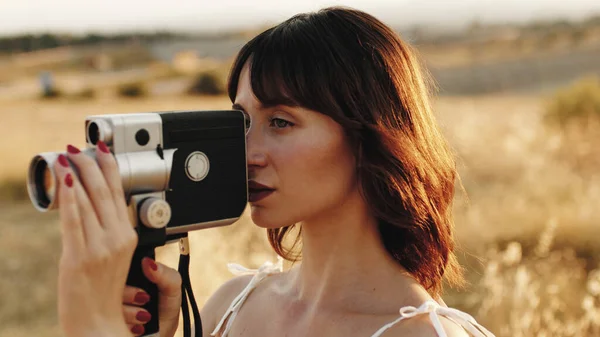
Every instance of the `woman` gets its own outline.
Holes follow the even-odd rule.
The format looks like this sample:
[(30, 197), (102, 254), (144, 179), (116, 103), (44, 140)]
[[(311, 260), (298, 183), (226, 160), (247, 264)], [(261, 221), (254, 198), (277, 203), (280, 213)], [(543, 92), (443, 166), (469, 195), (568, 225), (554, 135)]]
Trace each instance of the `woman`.
[[(466, 314), (446, 307), (440, 299), (443, 281), (459, 287), (464, 281), (455, 257), (451, 208), (457, 174), (452, 154), (438, 128), (430, 107), (426, 82), (412, 51), (392, 30), (367, 13), (345, 8), (328, 8), (315, 13), (297, 15), (257, 36), (243, 47), (232, 67), (228, 89), (234, 108), (245, 111), (250, 121), (247, 144), (251, 215), (254, 223), (267, 229), (268, 237), (276, 253), (289, 260), (295, 257), (281, 242), (299, 228), (302, 261), (285, 273), (279, 267), (266, 265), (255, 274), (237, 277), (223, 285), (208, 301), (202, 311), (204, 336), (447, 336), (492, 335)], [(70, 146), (68, 156), (81, 170), (81, 183), (65, 167), (57, 166), (57, 172), (64, 178), (59, 197), (65, 244), (60, 269), (60, 321), (68, 336), (124, 336), (142, 333), (148, 314), (137, 306), (148, 299), (143, 292), (124, 285), (136, 239), (127, 218), (116, 165), (105, 144), (98, 144), (98, 165)], [(179, 276), (175, 270), (147, 259), (142, 262), (145, 274), (159, 286), (161, 330), (171, 337), (177, 327), (181, 297)], [(65, 287), (67, 279), (80, 287)]]

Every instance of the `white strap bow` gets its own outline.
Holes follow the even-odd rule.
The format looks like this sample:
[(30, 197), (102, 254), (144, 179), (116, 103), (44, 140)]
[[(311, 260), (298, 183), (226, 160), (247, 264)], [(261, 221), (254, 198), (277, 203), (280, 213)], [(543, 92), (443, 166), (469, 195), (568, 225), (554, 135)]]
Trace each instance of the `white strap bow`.
[(283, 257), (277, 256), (278, 262), (275, 264), (270, 261), (266, 262), (257, 269), (249, 269), (239, 264), (234, 263), (230, 263), (227, 265), (230, 272), (235, 275), (260, 274), (265, 276), (283, 271)]
[(417, 308), (412, 306), (404, 307), (400, 309), (400, 317), (394, 321), (387, 324), (377, 331), (372, 337), (379, 337), (387, 330), (402, 320), (428, 313), (434, 327), (439, 337), (448, 337), (438, 316), (444, 316), (450, 318), (469, 332), (472, 336), (479, 337), (496, 337), (491, 332), (481, 325), (470, 315), (454, 308), (443, 307), (434, 301), (427, 301)]
[(254, 274), (254, 276), (248, 284), (236, 298), (232, 302), (219, 323), (210, 335), (215, 336), (221, 329), (226, 320), (227, 323), (221, 337), (226, 337), (241, 307), (254, 288), (266, 277), (272, 274), (278, 273), (283, 271), (283, 258), (278, 256), (278, 262), (275, 264), (269, 261), (264, 263), (262, 266), (257, 269), (249, 269), (238, 264), (232, 263), (228, 264), (228, 268), (234, 275), (241, 275)]

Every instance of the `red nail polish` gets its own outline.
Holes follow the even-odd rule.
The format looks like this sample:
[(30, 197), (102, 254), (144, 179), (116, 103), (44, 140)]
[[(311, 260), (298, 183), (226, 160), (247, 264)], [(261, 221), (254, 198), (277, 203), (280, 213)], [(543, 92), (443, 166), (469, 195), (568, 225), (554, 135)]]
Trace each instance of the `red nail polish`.
[(59, 164), (64, 167), (67, 168), (69, 167), (69, 164), (67, 158), (62, 154), (60, 154), (58, 158)]
[(151, 314), (145, 311), (139, 311), (136, 315), (136, 319), (140, 321), (141, 322), (146, 323), (150, 321), (151, 319)]
[(150, 267), (153, 271), (157, 271), (158, 267), (156, 263), (153, 259), (149, 258), (146, 258)]
[(65, 183), (68, 187), (72, 187), (73, 183), (72, 175), (69, 173), (68, 173), (65, 178)]
[(143, 334), (145, 330), (143, 326), (141, 325), (135, 325), (131, 328), (131, 332), (134, 334), (139, 335)]
[(105, 143), (103, 141), (99, 140), (97, 143), (97, 148), (101, 151), (105, 153), (109, 153), (109, 150)]
[(68, 145), (67, 147), (67, 151), (71, 154), (76, 154), (80, 153), (80, 150), (77, 148), (71, 145)]
[(145, 304), (150, 300), (150, 296), (146, 293), (142, 292), (139, 292), (135, 295), (134, 300), (136, 303)]

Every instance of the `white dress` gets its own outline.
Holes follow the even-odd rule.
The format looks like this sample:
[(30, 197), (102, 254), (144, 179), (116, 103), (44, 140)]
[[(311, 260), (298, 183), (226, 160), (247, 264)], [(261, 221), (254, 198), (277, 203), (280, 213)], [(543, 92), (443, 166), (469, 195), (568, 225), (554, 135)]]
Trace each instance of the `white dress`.
[[(447, 317), (461, 326), (470, 334), (475, 337), (496, 337), (492, 333), (482, 326), (470, 315), (459, 310), (442, 306), (436, 302), (431, 300), (425, 302), (419, 307), (408, 306), (400, 308), (399, 312), (400, 316), (395, 320), (383, 326), (370, 337), (380, 337), (387, 330), (402, 321), (419, 315), (428, 314), (439, 337), (448, 337), (440, 321), (439, 316)], [(283, 272), (283, 259), (279, 258), (278, 263), (267, 262), (258, 269), (248, 269), (237, 264), (228, 264), (228, 268), (232, 273), (237, 275), (252, 274), (254, 275), (249, 283), (233, 301), (210, 336), (215, 336), (222, 330), (222, 337), (227, 337), (230, 329), (241, 307), (252, 291), (263, 279), (270, 275)]]

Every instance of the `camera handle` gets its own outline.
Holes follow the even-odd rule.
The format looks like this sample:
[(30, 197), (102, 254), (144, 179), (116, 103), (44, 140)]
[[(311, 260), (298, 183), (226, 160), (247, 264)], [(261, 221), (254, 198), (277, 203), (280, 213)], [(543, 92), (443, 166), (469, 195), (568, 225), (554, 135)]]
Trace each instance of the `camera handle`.
[[(192, 289), (189, 274), (190, 253), (189, 244), (187, 233), (179, 239), (180, 255), (178, 270), (182, 278), (182, 301), (181, 305), (183, 316), (183, 331), (185, 337), (202, 337), (202, 324), (199, 310)], [(158, 289), (156, 285), (147, 279), (143, 273), (141, 261), (144, 257), (155, 258), (155, 247), (142, 246), (138, 246), (135, 251), (132, 260), (127, 281), (127, 285), (134, 286), (142, 289), (148, 293), (150, 297), (150, 301), (141, 307), (145, 308), (151, 315), (151, 320), (145, 324), (145, 328), (144, 337), (160, 337), (158, 307)], [(189, 313), (189, 304), (192, 308), (192, 312), (195, 324), (194, 329), (194, 335), (191, 331), (191, 325)]]
[(202, 337), (202, 325), (197, 304), (194, 297), (189, 276), (190, 249), (187, 232), (174, 235), (167, 235), (165, 226), (170, 218), (170, 206), (160, 198), (140, 196), (134, 197), (131, 204), (138, 210), (136, 231), (138, 236), (138, 245), (133, 255), (127, 280), (127, 285), (140, 288), (147, 292), (150, 297), (149, 302), (142, 306), (151, 314), (151, 320), (145, 324), (143, 337), (160, 337), (159, 316), (159, 294), (157, 285), (147, 279), (142, 270), (142, 260), (146, 257), (155, 259), (155, 249), (168, 243), (179, 239), (180, 257), (178, 270), (182, 278), (182, 300), (181, 307), (183, 312), (184, 332), (184, 337), (192, 337), (191, 332), (188, 299), (192, 307), (194, 320), (196, 324), (194, 337)]
[(126, 284), (132, 286), (142, 289), (150, 295), (150, 300), (145, 305), (141, 306), (151, 314), (151, 320), (147, 323), (144, 326), (145, 331), (143, 336), (150, 337), (160, 337), (159, 327), (158, 306), (158, 289), (156, 285), (147, 279), (142, 270), (142, 259), (146, 257), (154, 259), (155, 257), (155, 247), (142, 246), (138, 246), (135, 251), (132, 260)]

